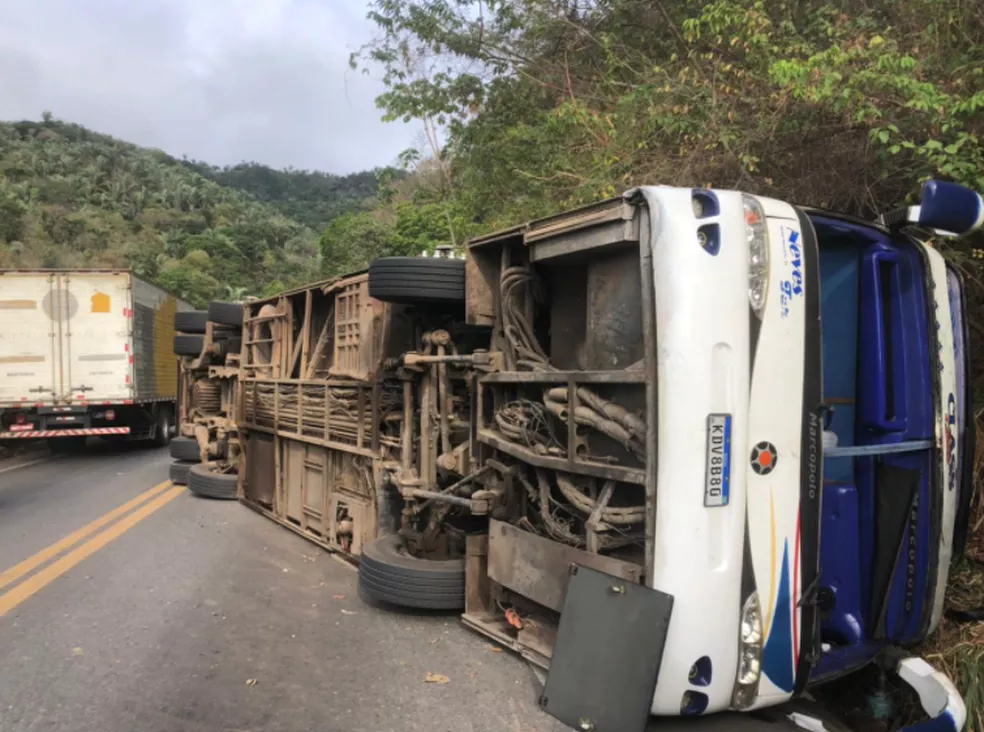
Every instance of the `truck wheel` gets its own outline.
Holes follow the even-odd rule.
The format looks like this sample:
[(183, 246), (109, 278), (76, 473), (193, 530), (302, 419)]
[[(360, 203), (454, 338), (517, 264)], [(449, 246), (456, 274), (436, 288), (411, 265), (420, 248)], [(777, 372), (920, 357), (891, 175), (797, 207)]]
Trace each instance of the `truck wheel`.
[(242, 326), (243, 320), (243, 305), (240, 303), (214, 301), (209, 304), (208, 311), (208, 320), (214, 323), (222, 325)]
[(188, 356), (200, 356), (204, 347), (204, 336), (200, 335), (196, 335), (176, 334), (174, 338), (173, 352), (177, 355)]
[(175, 312), (174, 321), (175, 330), (182, 333), (193, 334), (205, 334), (208, 315), (207, 311), (201, 310), (192, 310), (186, 311)]
[(232, 500), (236, 498), (238, 477), (234, 474), (214, 472), (209, 464), (203, 464), (199, 463), (192, 466), (189, 471), (188, 480), (188, 487), (191, 492), (204, 497), (227, 500)]
[(171, 457), (180, 460), (198, 463), (201, 459), (199, 446), (197, 440), (191, 438), (181, 437), (176, 437), (170, 441), (170, 453)]
[(364, 598), (399, 606), (426, 609), (455, 610), (465, 608), (465, 559), (433, 560), (419, 559), (406, 554), (402, 539), (395, 535), (380, 538), (363, 547), (359, 567), (359, 589)]
[(190, 468), (196, 463), (179, 460), (174, 460), (169, 467), (169, 475), (171, 482), (177, 485), (188, 485)]
[(171, 439), (172, 422), (170, 411), (166, 406), (161, 406), (157, 411), (153, 443), (159, 447), (165, 447), (170, 443)]
[(464, 260), (420, 257), (387, 257), (371, 261), (369, 268), (369, 293), (371, 297), (381, 301), (402, 304), (452, 304), (459, 305), (465, 303), (465, 264)]

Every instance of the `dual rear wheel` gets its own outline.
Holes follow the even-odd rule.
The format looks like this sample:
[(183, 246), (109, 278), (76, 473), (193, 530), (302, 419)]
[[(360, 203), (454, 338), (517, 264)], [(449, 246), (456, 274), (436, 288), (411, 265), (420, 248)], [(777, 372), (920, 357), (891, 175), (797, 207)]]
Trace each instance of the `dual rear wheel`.
[[(430, 560), (414, 557), (406, 552), (402, 538), (397, 535), (390, 535), (375, 540), (362, 548), (359, 566), (359, 592), (365, 599), (385, 604), (417, 609), (459, 610), (465, 607), (465, 559)], [(420, 257), (391, 257), (374, 260), (369, 266), (369, 296), (385, 302), (426, 307), (461, 307), (465, 301), (465, 264), (464, 260)]]

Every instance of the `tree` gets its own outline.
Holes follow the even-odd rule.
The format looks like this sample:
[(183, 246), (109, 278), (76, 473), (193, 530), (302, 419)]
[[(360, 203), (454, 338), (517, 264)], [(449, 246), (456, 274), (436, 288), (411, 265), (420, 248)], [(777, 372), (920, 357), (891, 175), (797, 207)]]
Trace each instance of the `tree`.
[(417, 255), (423, 252), (432, 253), (437, 246), (463, 244), (467, 229), (467, 225), (462, 216), (455, 211), (452, 203), (445, 201), (427, 203), (404, 202), (396, 205), (396, 221), (392, 237), (392, 249), (409, 254)]
[(333, 219), (327, 226), (318, 243), (321, 254), (322, 268), (325, 275), (338, 276), (364, 268), (376, 256), (388, 256), (399, 251), (393, 246), (394, 234), (392, 226), (385, 224), (370, 213), (348, 213)]
[(680, 0), (658, 3), (641, 0), (490, 2), (483, 0), (374, 0), (370, 14), (381, 34), (355, 61), (383, 66), (387, 90), (377, 101), (388, 119), (434, 119), (448, 134), (439, 156), (442, 166), (451, 161), (455, 202), (470, 207), (478, 219), (489, 224), (602, 197), (644, 182), (735, 187), (867, 213), (896, 206), (931, 174), (984, 188), (984, 161), (980, 137), (984, 128), (984, 20), (968, 6), (930, 0), (906, 2), (835, 0), (807, 5), (776, 0)]
[(241, 302), (246, 299), (248, 291), (247, 287), (242, 287), (226, 285), (224, 287), (225, 295), (225, 299), (235, 302)]
[(27, 207), (14, 191), (0, 187), (0, 241), (11, 242), (20, 238), (23, 230), (23, 217)]
[(209, 263), (208, 255), (201, 251), (192, 252), (181, 260), (170, 260), (162, 267), (158, 277), (159, 284), (166, 289), (187, 300), (198, 307), (205, 307), (209, 301), (216, 298), (221, 289), (220, 283), (207, 271)]

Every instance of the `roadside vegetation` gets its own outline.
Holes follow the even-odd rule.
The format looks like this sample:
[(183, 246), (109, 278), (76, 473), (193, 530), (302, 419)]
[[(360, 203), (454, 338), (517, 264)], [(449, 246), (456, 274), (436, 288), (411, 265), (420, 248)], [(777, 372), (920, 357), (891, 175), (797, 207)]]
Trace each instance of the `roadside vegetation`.
[[(923, 650), (928, 660), (947, 672), (964, 695), (968, 713), (967, 730), (984, 730), (984, 620), (981, 615), (984, 611), (984, 509), (980, 487), (984, 478), (984, 450), (979, 439), (975, 464), (975, 485), (977, 489), (977, 510), (971, 521), (968, 556), (951, 576), (947, 596), (950, 612), (959, 618), (965, 613), (972, 613), (977, 618), (976, 622), (945, 616), (940, 629)], [(978, 435), (982, 421), (978, 418)]]

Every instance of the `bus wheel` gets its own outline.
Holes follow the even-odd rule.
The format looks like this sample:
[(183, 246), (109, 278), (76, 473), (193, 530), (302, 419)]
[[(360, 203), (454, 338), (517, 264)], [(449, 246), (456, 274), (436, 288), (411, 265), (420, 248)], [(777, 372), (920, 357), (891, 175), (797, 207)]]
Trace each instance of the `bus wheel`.
[(359, 591), (363, 598), (395, 606), (423, 609), (459, 610), (465, 607), (464, 568), (464, 559), (432, 560), (413, 557), (406, 552), (401, 538), (397, 535), (390, 535), (374, 541), (362, 547), (359, 566)]

